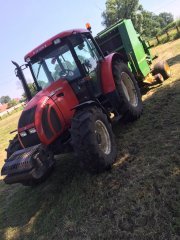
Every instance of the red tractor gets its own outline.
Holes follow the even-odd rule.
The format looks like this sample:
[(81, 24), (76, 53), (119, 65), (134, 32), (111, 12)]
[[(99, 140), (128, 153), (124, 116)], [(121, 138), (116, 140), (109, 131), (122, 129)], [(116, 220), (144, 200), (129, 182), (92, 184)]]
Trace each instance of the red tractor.
[[(16, 69), (16, 74), (21, 81), (28, 100), (27, 104), (20, 117), (18, 125), (18, 135), (11, 141), (7, 151), (7, 158), (2, 169), (2, 175), (5, 175), (4, 181), (8, 184), (17, 183), (21, 183), (24, 185), (32, 185), (40, 182), (46, 178), (54, 165), (54, 155), (70, 151), (74, 151), (80, 162), (89, 172), (98, 173), (110, 168), (116, 159), (117, 149), (114, 135), (112, 129), (112, 123), (123, 119), (126, 121), (132, 121), (139, 118), (143, 109), (140, 91), (135, 78), (129, 68), (127, 59), (118, 53), (111, 53), (105, 57), (97, 43), (88, 30), (79, 30), (76, 29), (63, 32), (51, 38), (33, 50), (25, 56), (26, 65), (20, 66), (14, 62)], [(30, 69), (38, 93), (32, 97), (23, 73), (23, 69), (27, 67)]]

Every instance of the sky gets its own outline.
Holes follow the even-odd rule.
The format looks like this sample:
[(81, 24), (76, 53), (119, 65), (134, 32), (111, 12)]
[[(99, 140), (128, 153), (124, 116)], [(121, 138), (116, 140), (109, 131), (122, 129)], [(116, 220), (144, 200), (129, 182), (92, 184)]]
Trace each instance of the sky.
[[(20, 97), (23, 92), (20, 82), (14, 73), (14, 67), (10, 61), (13, 60), (20, 64), (24, 64), (24, 56), (34, 48), (54, 35), (64, 30), (76, 28), (85, 28), (85, 23), (90, 22), (92, 27), (93, 34), (94, 36), (103, 29), (101, 13), (105, 8), (105, 4), (106, 0), (50, 0), (52, 1), (44, 0), (31, 0), (27, 1), (21, 0), (0, 0), (0, 55), (1, 53), (0, 62), (0, 96), (9, 95), (11, 98)], [(165, 11), (170, 12), (176, 17), (180, 16), (180, 0), (165, 0), (161, 1), (153, 0), (140, 0), (140, 2), (146, 10), (157, 13)], [(27, 79), (30, 79), (30, 73), (26, 72)]]

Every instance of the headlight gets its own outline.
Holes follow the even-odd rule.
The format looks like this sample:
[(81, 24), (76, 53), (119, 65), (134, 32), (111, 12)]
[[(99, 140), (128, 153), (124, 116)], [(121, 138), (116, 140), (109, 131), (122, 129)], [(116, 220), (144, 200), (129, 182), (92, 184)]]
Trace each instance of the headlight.
[(20, 136), (23, 137), (27, 136), (27, 133), (24, 131), (20, 133)]
[(34, 128), (32, 128), (27, 131), (31, 134), (32, 134), (36, 132), (36, 129)]

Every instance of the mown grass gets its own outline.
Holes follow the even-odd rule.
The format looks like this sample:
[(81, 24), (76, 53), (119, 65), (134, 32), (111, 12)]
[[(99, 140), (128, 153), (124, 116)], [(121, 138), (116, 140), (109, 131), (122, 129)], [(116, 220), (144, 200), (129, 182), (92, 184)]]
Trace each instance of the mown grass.
[[(156, 85), (143, 97), (144, 103), (144, 112), (141, 118), (134, 123), (126, 125), (120, 124), (114, 127), (117, 139), (118, 149), (118, 158), (111, 171), (99, 175), (91, 176), (79, 169), (73, 155), (69, 154), (58, 157), (57, 166), (54, 172), (46, 182), (34, 188), (30, 188), (19, 185), (7, 186), (1, 181), (0, 186), (0, 239), (19, 240), (30, 239), (34, 240), (55, 239), (101, 239), (146, 240), (179, 240), (180, 224), (178, 216), (179, 205), (178, 179), (180, 170), (178, 164), (180, 151), (179, 144), (180, 136), (179, 125), (180, 113), (179, 109), (180, 101), (180, 83), (178, 50), (180, 46), (180, 41), (171, 43), (155, 49), (164, 56), (167, 50), (172, 70), (172, 77), (161, 85)], [(17, 121), (18, 115), (8, 122)]]
[(18, 107), (17, 109), (15, 109), (9, 113), (7, 113), (2, 116), (0, 116), (0, 121), (10, 116), (19, 111), (22, 111), (23, 110), (23, 106)]

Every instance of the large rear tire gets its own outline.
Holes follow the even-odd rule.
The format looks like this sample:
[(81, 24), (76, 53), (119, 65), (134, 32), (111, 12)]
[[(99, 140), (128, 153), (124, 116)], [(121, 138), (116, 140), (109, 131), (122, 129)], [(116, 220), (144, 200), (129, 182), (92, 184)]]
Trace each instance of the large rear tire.
[(103, 113), (102, 110), (96, 107), (91, 107), (77, 111), (72, 121), (71, 132), (72, 144), (75, 152), (79, 159), (81, 164), (88, 172), (93, 173), (99, 173), (109, 169), (116, 159), (117, 151), (114, 134), (112, 130), (111, 125), (108, 120), (106, 114)]
[(140, 90), (134, 76), (125, 63), (119, 61), (115, 61), (113, 64), (113, 74), (115, 81), (118, 93), (119, 93), (119, 110), (118, 108), (119, 113), (123, 115), (124, 120), (127, 122), (137, 120), (140, 116), (142, 114), (143, 108)]

